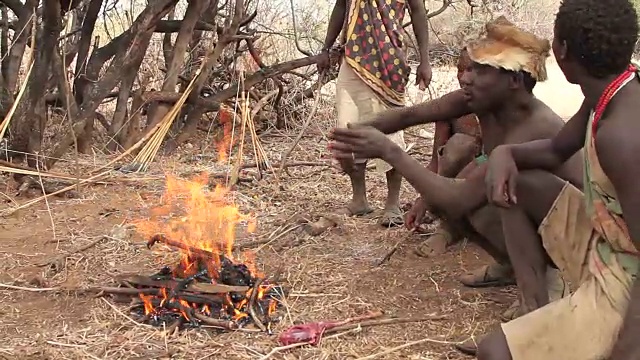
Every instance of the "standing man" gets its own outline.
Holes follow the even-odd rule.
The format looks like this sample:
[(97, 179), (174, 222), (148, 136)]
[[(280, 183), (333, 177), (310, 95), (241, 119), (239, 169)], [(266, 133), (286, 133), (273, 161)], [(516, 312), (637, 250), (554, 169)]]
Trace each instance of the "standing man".
[[(340, 33), (342, 33), (340, 43), (344, 51), (341, 61), (336, 87), (336, 98), (339, 127), (345, 127), (350, 123), (358, 123), (368, 120), (377, 113), (391, 108), (404, 106), (406, 88), (411, 70), (407, 62), (404, 40), (406, 34), (402, 25), (405, 11), (405, 1), (397, 0), (336, 0), (330, 19), (321, 59), (318, 63), (319, 71), (325, 71), (330, 67), (329, 50), (334, 44)], [(429, 85), (432, 75), (428, 51), (429, 42), (427, 13), (422, 0), (407, 0), (419, 49), (421, 62), (417, 69), (416, 83), (423, 91)], [(351, 202), (344, 208), (344, 213), (351, 216), (360, 216), (373, 212), (367, 200), (365, 179), (366, 159), (354, 159), (340, 160), (341, 167), (350, 177), (353, 192)], [(379, 221), (380, 225), (387, 227), (403, 224), (403, 215), (399, 205), (399, 197), (402, 179), (401, 175), (388, 164), (376, 158), (376, 170), (380, 173), (386, 173), (388, 193), (383, 215)], [(390, 139), (404, 150), (406, 146), (402, 130), (389, 135)]]

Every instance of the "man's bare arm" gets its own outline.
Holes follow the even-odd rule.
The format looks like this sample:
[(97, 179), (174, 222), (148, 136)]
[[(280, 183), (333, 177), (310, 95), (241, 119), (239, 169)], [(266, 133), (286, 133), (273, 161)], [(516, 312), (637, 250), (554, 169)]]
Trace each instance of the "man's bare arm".
[(371, 120), (365, 124), (373, 127), (386, 134), (390, 134), (414, 126), (422, 124), (455, 119), (473, 113), (468, 107), (463, 94), (462, 90), (456, 90), (441, 97), (433, 100), (409, 107), (398, 107), (379, 113)]
[[(624, 214), (624, 219), (636, 248), (640, 250), (640, 188), (636, 181), (640, 176), (640, 163), (636, 158), (640, 151), (640, 144), (637, 135), (640, 130), (640, 125), (623, 118), (613, 118), (609, 115), (603, 122), (597, 133), (595, 141), (599, 161), (605, 173), (609, 178), (615, 189)], [(640, 282), (636, 279), (631, 290), (630, 302), (618, 340), (615, 345), (610, 360), (634, 360), (640, 358), (640, 343), (638, 343), (637, 336), (640, 331)], [(629, 128), (631, 124), (633, 128)]]
[(448, 217), (459, 218), (480, 207), (486, 202), (486, 197), (482, 186), (487, 168), (485, 164), (475, 167), (464, 180), (444, 177), (432, 172), (404, 151), (399, 147), (393, 146), (383, 159), (393, 166), (416, 190), (422, 198), (426, 200), (429, 206), (445, 213)]
[(341, 31), (343, 26), (346, 13), (346, 7), (347, 5), (346, 0), (336, 0), (334, 7), (331, 14), (326, 35), (323, 49), (328, 49), (332, 47), (335, 42)]
[(565, 125), (556, 136), (551, 139), (545, 139), (532, 141), (520, 144), (506, 145), (510, 150), (516, 164), (519, 169), (543, 169), (551, 171), (556, 169), (564, 163), (584, 146), (585, 135), (590, 113), (590, 107), (583, 102), (579, 110)]
[(429, 28), (426, 8), (423, 0), (408, 0), (408, 4), (411, 12), (411, 19), (413, 28), (417, 41), (420, 54), (420, 62), (429, 62)]

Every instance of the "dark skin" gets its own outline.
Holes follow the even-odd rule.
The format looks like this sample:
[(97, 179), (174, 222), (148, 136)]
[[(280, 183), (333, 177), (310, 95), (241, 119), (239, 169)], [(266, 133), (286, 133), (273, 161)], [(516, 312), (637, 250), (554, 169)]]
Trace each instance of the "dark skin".
[[(432, 156), (427, 168), (434, 173), (438, 173), (438, 157), (437, 150), (446, 144), (453, 134), (453, 126), (451, 122), (445, 121), (435, 123), (435, 129)], [(415, 229), (420, 226), (420, 221), (426, 215), (427, 206), (420, 196), (414, 203), (411, 209), (405, 216), (405, 226), (409, 229)], [(473, 64), (466, 50), (467, 49), (463, 49), (460, 54), (457, 66), (458, 70), (457, 77), (460, 84), (463, 75), (467, 68)], [(469, 173), (469, 169), (465, 168), (463, 173), (457, 177), (466, 178)]]
[[(450, 101), (461, 95), (468, 110), (478, 115), (482, 129), (483, 142), (486, 152), (490, 153), (497, 145), (521, 143), (535, 139), (552, 138), (561, 128), (564, 122), (545, 105), (534, 97), (526, 88), (520, 74), (505, 71), (476, 63), (472, 63), (466, 70), (461, 79), (463, 90), (446, 96)], [(378, 130), (370, 126), (347, 129), (334, 129), (330, 136), (334, 140), (330, 145), (331, 150), (337, 159), (352, 157), (352, 153), (359, 157), (381, 158), (389, 163), (412, 184), (429, 206), (444, 214), (450, 219), (466, 218), (473, 224), (479, 221), (473, 217), (477, 210), (486, 206), (486, 194), (482, 186), (487, 168), (486, 165), (472, 167), (464, 181), (457, 181), (434, 174), (390, 141)], [(412, 107), (423, 121), (447, 119), (447, 115), (461, 116), (459, 108), (450, 106), (442, 101), (444, 97), (433, 102)], [(485, 228), (475, 230), (487, 238), (495, 250), (493, 254), (499, 261), (505, 259), (506, 253), (501, 227), (486, 224)], [(559, 175), (576, 181), (581, 178), (581, 160), (578, 156), (559, 169)], [(398, 112), (394, 109), (375, 119), (376, 126), (393, 131), (397, 131), (387, 124), (394, 121)], [(404, 123), (415, 121), (417, 117), (405, 117)], [(486, 232), (488, 228), (495, 229), (490, 233)]]
[[(504, 228), (510, 257), (515, 265), (520, 254), (509, 249), (510, 239), (517, 239), (523, 251), (536, 252), (538, 258), (543, 258), (544, 251), (538, 236), (533, 236), (531, 223), (538, 224), (561, 189), (562, 181), (549, 172), (557, 167), (583, 147), (587, 126), (590, 126), (589, 113), (606, 87), (619, 73), (599, 79), (590, 76), (567, 52), (566, 44), (554, 38), (553, 48), (557, 61), (569, 81), (580, 85), (585, 96), (584, 103), (578, 112), (554, 138), (515, 145), (507, 145), (496, 148), (490, 158), (487, 180), (487, 195), (492, 203), (503, 208), (502, 214), (503, 224), (511, 224), (511, 229)], [(614, 186), (631, 237), (636, 247), (640, 249), (640, 190), (636, 180), (640, 174), (640, 164), (637, 160), (637, 155), (640, 150), (640, 140), (637, 136), (640, 126), (636, 118), (640, 108), (637, 100), (640, 95), (640, 84), (635, 80), (619, 91), (610, 103), (598, 124), (595, 140), (596, 150), (601, 167)], [(640, 282), (636, 280), (632, 286), (630, 302), (618, 340), (610, 356), (611, 360), (628, 360), (640, 358), (640, 347), (637, 341), (637, 335), (640, 331)], [(481, 341), (478, 348), (478, 359), (507, 360), (511, 358), (504, 333), (500, 329)], [(529, 293), (524, 296), (530, 311), (543, 306), (549, 301), (540, 286), (531, 286), (525, 289)], [(529, 262), (516, 271), (516, 277), (523, 277), (527, 271), (536, 273), (544, 263), (539, 262)], [(535, 192), (535, 199), (527, 195)]]
[[(423, 90), (429, 85), (432, 76), (428, 50), (429, 41), (427, 13), (422, 0), (407, 0), (412, 19), (413, 28), (418, 45), (421, 58), (421, 62), (417, 70), (416, 84)], [(352, 201), (347, 205), (345, 213), (349, 215), (363, 215), (372, 211), (367, 200), (365, 178), (366, 164), (354, 164), (353, 158), (340, 160), (341, 167), (350, 177), (353, 192)], [(345, 24), (345, 19), (348, 8), (348, 0), (337, 0), (331, 14), (322, 55), (317, 64), (320, 72), (326, 71), (331, 66), (328, 49), (334, 44)], [(402, 213), (399, 206), (399, 199), (402, 177), (392, 168), (386, 174), (388, 193), (381, 225), (388, 224), (402, 223)]]
[[(413, 28), (419, 50), (421, 62), (417, 69), (416, 79), (416, 83), (421, 90), (425, 90), (431, 82), (432, 72), (429, 55), (429, 29), (426, 9), (423, 1), (419, 0), (408, 0), (407, 2), (411, 15)], [(318, 68), (321, 72), (326, 70), (330, 67), (329, 50), (333, 45), (340, 34), (344, 26), (346, 13), (348, 9), (348, 5), (347, 0), (337, 0), (332, 11), (322, 52), (323, 56), (318, 62)]]

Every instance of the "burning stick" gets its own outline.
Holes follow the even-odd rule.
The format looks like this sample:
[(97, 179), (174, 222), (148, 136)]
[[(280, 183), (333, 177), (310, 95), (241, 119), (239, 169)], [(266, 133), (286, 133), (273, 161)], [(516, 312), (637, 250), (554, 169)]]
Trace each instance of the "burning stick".
[(254, 322), (258, 328), (262, 331), (266, 333), (267, 329), (260, 318), (258, 316), (255, 310), (256, 301), (259, 293), (260, 287), (264, 280), (264, 277), (256, 281), (252, 289), (251, 295), (248, 304), (248, 310), (251, 317)]
[(157, 242), (162, 243), (166, 245), (184, 250), (193, 255), (199, 256), (205, 259), (215, 259), (215, 255), (211, 252), (203, 249), (195, 248), (181, 242), (175, 241), (167, 238), (161, 234), (157, 234), (152, 237), (147, 243), (147, 248), (151, 249)]
[[(97, 287), (89, 290), (97, 292), (96, 297), (100, 297), (106, 294), (121, 295), (137, 296), (141, 294), (144, 295), (150, 295), (162, 297), (163, 295), (162, 289), (158, 288), (147, 288), (143, 289), (131, 288), (101, 287)], [(225, 303), (225, 298), (222, 296), (207, 295), (186, 293), (181, 293), (177, 296), (182, 299), (189, 302), (208, 305), (219, 305)]]
[[(136, 275), (122, 275), (114, 277), (118, 282), (129, 287), (132, 285), (143, 287), (170, 288), (174, 288), (178, 282), (174, 280), (155, 280), (147, 277)], [(226, 293), (239, 292), (243, 293), (249, 290), (249, 287), (245, 286), (235, 286), (220, 284), (198, 283), (187, 285), (185, 290), (187, 291), (211, 294), (222, 294)]]
[(239, 327), (233, 321), (221, 320), (212, 318), (205, 315), (195, 312), (191, 315), (196, 319), (207, 325), (225, 329), (228, 330), (235, 330)]

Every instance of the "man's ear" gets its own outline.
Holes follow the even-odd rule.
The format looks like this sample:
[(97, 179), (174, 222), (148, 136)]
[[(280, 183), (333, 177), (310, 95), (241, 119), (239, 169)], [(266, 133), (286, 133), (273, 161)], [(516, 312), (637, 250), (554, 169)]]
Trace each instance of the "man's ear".
[(560, 44), (560, 46), (554, 52), (556, 59), (563, 60), (567, 60), (568, 54), (568, 49), (567, 42), (563, 40)]

